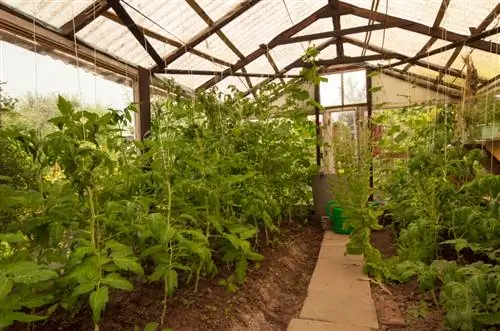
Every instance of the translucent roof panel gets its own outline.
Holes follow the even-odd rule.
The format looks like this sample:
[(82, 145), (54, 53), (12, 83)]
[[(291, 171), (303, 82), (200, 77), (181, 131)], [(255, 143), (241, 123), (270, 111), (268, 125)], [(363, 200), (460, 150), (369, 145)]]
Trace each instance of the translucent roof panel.
[[(377, 12), (406, 19), (430, 26), (432, 26), (440, 7), (442, 1), (438, 0), (417, 0), (412, 1), (380, 1), (377, 8)], [(348, 0), (347, 3), (367, 9), (371, 9), (372, 0)], [(470, 6), (470, 1), (466, 1)]]
[(185, 43), (195, 35), (208, 26), (194, 11), (185, 1), (155, 1), (133, 0), (128, 0), (127, 3), (123, 2), (125, 8), (130, 15), (137, 24), (158, 33)]
[(302, 36), (316, 33), (327, 32), (332, 30), (333, 28), (333, 24), (331, 18), (324, 18), (318, 20), (296, 34), (293, 36)]
[[(427, 36), (398, 28), (392, 28), (385, 30), (372, 31), (371, 36), (369, 40), (369, 44), (375, 46), (386, 49), (389, 51), (394, 51), (409, 56), (414, 56), (427, 42), (430, 38)], [(366, 33), (357, 33), (359, 34), (350, 35), (350, 37), (364, 43)]]
[(218, 64), (190, 53), (186, 53), (179, 58), (173, 62), (169, 64), (167, 68), (181, 69), (188, 70), (202, 70), (221, 71), (227, 68)]
[[(344, 49), (344, 55), (346, 56), (355, 57), (362, 56), (362, 54), (363, 48), (348, 43), (344, 43), (343, 47)], [(365, 56), (379, 54), (377, 53), (369, 50), (365, 50)]]
[(300, 43), (296, 43), (292, 44), (281, 45), (276, 47), (270, 50), (270, 55), (271, 54), (277, 66), (280, 70), (289, 65), (296, 60), (300, 58), (304, 55), (307, 48)]
[(88, 6), (94, 2), (93, 0), (84, 0), (72, 1), (68, 0), (62, 1), (26, 0), (2, 0), (0, 1), (15, 8), (55, 27), (59, 27), (68, 22)]
[[(115, 22), (102, 17), (99, 17), (77, 33), (77, 37), (94, 46), (98, 49), (105, 51), (129, 62), (138, 65), (148, 68), (155, 64), (154, 61), (127, 28)], [(164, 55), (176, 49), (174, 47), (153, 39), (147, 38), (153, 47), (160, 55)]]
[(216, 21), (224, 16), (234, 8), (244, 2), (243, 0), (203, 0), (201, 1), (197, 1), (198, 4), (213, 21)]
[(368, 19), (352, 15), (345, 15), (341, 16), (341, 28), (344, 29), (356, 27), (360, 26), (364, 26), (368, 25)]
[[(318, 57), (318, 58), (323, 59), (332, 59), (336, 57), (337, 57), (336, 49), (336, 45), (335, 44), (331, 44), (333, 45), (330, 45), (326, 48), (321, 51)], [(346, 45), (346, 43), (344, 43), (344, 48)]]
[(314, 0), (309, 1), (262, 1), (250, 8), (245, 14), (240, 16), (227, 25), (222, 30), (238, 48), (243, 54), (247, 55), (257, 49), (260, 44), (265, 44), (272, 40), (275, 36), (282, 32), (320, 8), (325, 5), (324, 1)]
[(477, 27), (485, 19), (498, 3), (498, 0), (481, 0), (479, 5), (475, 5), (469, 0), (459, 0), (457, 1), (451, 1), (446, 11), (441, 24), (441, 27), (451, 31), (465, 35), (470, 35), (469, 27)]
[(205, 53), (223, 60), (230, 63), (236, 63), (239, 59), (237, 55), (222, 41), (218, 35), (212, 35), (204, 41), (195, 47), (196, 50), (201, 51)]
[(255, 73), (272, 74), (274, 73), (274, 69), (272, 67), (270, 63), (265, 55), (260, 56), (260, 57), (253, 61), (245, 67), (248, 73)]

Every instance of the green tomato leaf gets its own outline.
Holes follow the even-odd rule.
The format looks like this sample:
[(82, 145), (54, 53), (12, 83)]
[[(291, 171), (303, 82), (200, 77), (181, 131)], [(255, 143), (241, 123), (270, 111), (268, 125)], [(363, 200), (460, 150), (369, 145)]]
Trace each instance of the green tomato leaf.
[(144, 271), (141, 266), (141, 265), (131, 258), (127, 258), (123, 257), (121, 258), (114, 258), (113, 261), (117, 267), (123, 270), (131, 271), (139, 275), (144, 275)]
[(159, 325), (159, 323), (152, 322), (150, 323), (149, 323), (145, 326), (144, 331), (156, 331)]
[(101, 314), (107, 303), (109, 298), (108, 297), (108, 287), (106, 286), (102, 286), (90, 294), (89, 301), (90, 306), (92, 310), (93, 316), (93, 320), (95, 324), (98, 324), (101, 318)]
[(133, 289), (133, 285), (127, 280), (119, 275), (115, 273), (112, 273), (107, 275), (103, 280), (102, 278), (102, 283), (106, 284), (114, 288), (123, 290), (127, 291), (131, 291)]
[(0, 276), (0, 301), (4, 299), (11, 291), (14, 283), (8, 278), (4, 276)]

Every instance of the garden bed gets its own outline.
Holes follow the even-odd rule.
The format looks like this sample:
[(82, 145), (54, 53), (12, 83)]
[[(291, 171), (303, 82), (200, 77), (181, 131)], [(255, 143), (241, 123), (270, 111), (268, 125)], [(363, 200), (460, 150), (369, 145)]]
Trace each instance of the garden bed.
[[(307, 293), (307, 288), (315, 265), (323, 234), (319, 228), (313, 225), (302, 226), (297, 222), (286, 223), (274, 247), (266, 247), (262, 252), (265, 257), (259, 268), (251, 267), (245, 282), (235, 293), (228, 292), (225, 287), (218, 284), (220, 277), (214, 279), (201, 281), (198, 292), (194, 293), (192, 289), (180, 288), (168, 303), (167, 321), (165, 327), (171, 327), (174, 331), (193, 330), (256, 330), (265, 331), (286, 330), (289, 321), (298, 315)], [(100, 330), (132, 330), (135, 324), (143, 328), (146, 323), (159, 321), (162, 311), (163, 287), (159, 284), (138, 284), (132, 293), (118, 292), (111, 296), (100, 326)], [(36, 330), (83, 330), (87, 331), (93, 329), (90, 309), (84, 309), (73, 319), (61, 313), (43, 324), (38, 324)], [(25, 325), (18, 328), (25, 330)]]
[[(434, 303), (430, 295), (421, 295), (418, 289), (418, 285), (415, 280), (405, 284), (386, 284), (382, 287), (376, 284), (371, 285), (372, 294), (375, 304), (381, 331), (426, 331), (431, 330), (435, 331), (444, 330), (444, 312), (438, 307)], [(396, 255), (396, 247), (394, 239), (394, 235), (391, 230), (386, 229), (372, 232), (371, 240), (373, 245), (380, 250), (383, 256), (387, 258)]]

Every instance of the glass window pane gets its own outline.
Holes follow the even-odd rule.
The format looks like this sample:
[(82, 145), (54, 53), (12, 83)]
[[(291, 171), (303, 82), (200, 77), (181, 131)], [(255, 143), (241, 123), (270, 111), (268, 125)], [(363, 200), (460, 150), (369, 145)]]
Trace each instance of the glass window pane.
[(364, 70), (360, 71), (349, 72), (343, 73), (344, 93), (344, 105), (358, 104), (366, 102), (366, 74)]
[(341, 74), (335, 74), (333, 75), (328, 75), (323, 78), (328, 78), (328, 82), (320, 82), (320, 95), (321, 105), (325, 107), (338, 106), (342, 105), (341, 82)]

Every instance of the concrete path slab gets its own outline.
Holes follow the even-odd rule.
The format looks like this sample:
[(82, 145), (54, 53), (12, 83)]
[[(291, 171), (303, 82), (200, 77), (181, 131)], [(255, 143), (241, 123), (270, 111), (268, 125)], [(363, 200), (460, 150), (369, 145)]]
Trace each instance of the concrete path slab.
[(350, 325), (341, 324), (310, 320), (300, 319), (293, 319), (290, 323), (287, 331), (310, 331), (314, 330), (315, 331), (372, 331), (372, 329), (367, 327), (354, 326)]
[(378, 324), (376, 312), (371, 296), (366, 296), (342, 293), (335, 294), (331, 292), (313, 291), (310, 290), (306, 299), (302, 310), (299, 316), (302, 319), (308, 319), (334, 323), (345, 324), (378, 329)]
[(324, 236), (317, 263), (308, 288), (308, 294), (298, 319), (292, 320), (287, 331), (324, 331), (328, 330), (335, 331), (368, 331), (379, 328), (375, 307), (371, 295), (370, 285), (363, 272), (363, 256), (345, 255), (345, 247), (348, 241), (348, 236), (336, 234), (328, 230)]

